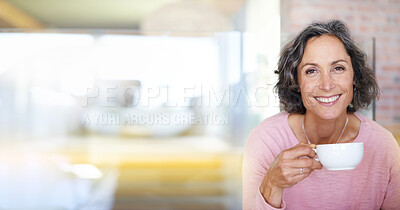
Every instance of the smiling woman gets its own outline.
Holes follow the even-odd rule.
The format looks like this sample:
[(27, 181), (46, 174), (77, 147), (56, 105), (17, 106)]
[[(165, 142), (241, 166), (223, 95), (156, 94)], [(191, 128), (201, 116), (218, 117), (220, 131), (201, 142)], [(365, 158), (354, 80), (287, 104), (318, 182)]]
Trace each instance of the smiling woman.
[(325, 119), (334, 119), (339, 117), (350, 103), (353, 97), (353, 75), (354, 75), (350, 56), (348, 56), (342, 42), (334, 36), (327, 35), (323, 35), (319, 37), (314, 37), (309, 40), (305, 49), (304, 54), (297, 71), (298, 79), (302, 100), (306, 110), (324, 118)]
[[(362, 108), (367, 108), (379, 91), (374, 74), (367, 65), (365, 54), (358, 48), (352, 39), (346, 25), (337, 19), (329, 22), (317, 22), (310, 25), (283, 48), (276, 72), (279, 76), (276, 89), (285, 111), (266, 119), (251, 132), (245, 147), (243, 166), (243, 209), (273, 209), (278, 208), (297, 209), (400, 209), (400, 149), (392, 134), (375, 122), (355, 112)], [(364, 157), (355, 169), (331, 171), (324, 167), (316, 157), (315, 146), (321, 144), (334, 144), (339, 142), (342, 149), (355, 143), (364, 144)]]

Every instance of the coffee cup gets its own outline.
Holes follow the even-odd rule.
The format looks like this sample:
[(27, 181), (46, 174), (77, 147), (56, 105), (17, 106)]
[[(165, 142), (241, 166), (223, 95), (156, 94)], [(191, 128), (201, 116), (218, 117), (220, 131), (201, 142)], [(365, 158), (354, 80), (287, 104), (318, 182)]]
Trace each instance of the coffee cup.
[(361, 161), (363, 157), (364, 150), (364, 146), (362, 142), (356, 143), (349, 143), (329, 144), (325, 144), (317, 145), (315, 150), (318, 156), (318, 159), (324, 167), (328, 170), (350, 170), (355, 168)]

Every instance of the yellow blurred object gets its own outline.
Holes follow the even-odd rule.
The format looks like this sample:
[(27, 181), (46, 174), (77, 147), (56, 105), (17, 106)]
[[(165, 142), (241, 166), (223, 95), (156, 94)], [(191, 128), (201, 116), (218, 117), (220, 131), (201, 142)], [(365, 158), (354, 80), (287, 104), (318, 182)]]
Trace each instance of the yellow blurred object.
[(149, 139), (143, 138), (129, 139), (107, 138), (93, 138), (93, 140), (87, 140), (89, 161), (97, 165), (117, 165), (120, 174), (114, 200), (114, 209), (241, 209), (241, 168), (242, 156), (241, 149), (237, 150), (224, 140), (219, 138), (199, 136), (200, 137), (155, 138)]

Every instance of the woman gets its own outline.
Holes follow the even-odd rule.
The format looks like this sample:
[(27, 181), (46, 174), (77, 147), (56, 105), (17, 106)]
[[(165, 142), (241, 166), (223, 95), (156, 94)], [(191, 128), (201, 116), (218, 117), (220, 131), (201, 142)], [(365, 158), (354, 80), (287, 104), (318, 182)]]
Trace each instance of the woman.
[[(365, 54), (355, 45), (345, 24), (337, 19), (329, 22), (320, 22), (311, 24), (283, 48), (276, 73), (280, 75), (276, 88), (281, 102), (284, 106), (285, 111), (265, 120), (251, 131), (246, 144), (243, 163), (243, 209), (273, 209), (277, 208), (292, 209), (400, 209), (400, 149), (392, 134), (373, 121), (354, 112), (361, 108), (366, 108), (378, 94), (379, 90), (373, 72), (368, 68)], [(315, 159), (316, 155), (312, 148), (319, 144), (351, 143), (349, 142), (364, 142), (364, 158), (355, 170), (328, 171)]]

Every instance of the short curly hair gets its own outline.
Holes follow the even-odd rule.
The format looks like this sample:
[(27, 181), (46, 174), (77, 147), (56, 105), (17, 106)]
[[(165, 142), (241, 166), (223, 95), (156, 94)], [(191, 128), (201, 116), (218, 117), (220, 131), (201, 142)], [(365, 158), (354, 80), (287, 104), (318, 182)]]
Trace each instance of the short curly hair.
[(275, 86), (275, 90), (278, 94), (280, 101), (284, 105), (284, 110), (290, 113), (296, 113), (303, 114), (307, 111), (302, 101), (300, 90), (297, 78), (297, 67), (301, 62), (307, 42), (309, 39), (323, 35), (332, 35), (338, 38), (343, 44), (348, 55), (350, 56), (354, 72), (353, 83), (355, 88), (351, 105), (347, 107), (347, 111), (352, 113), (361, 108), (367, 108), (372, 101), (379, 96), (379, 90), (374, 73), (370, 67), (368, 66), (366, 54), (358, 48), (356, 44), (351, 37), (349, 30), (345, 23), (339, 20), (333, 20), (325, 22), (315, 22), (311, 24), (298, 34), (295, 38), (290, 41), (282, 48), (280, 57), (278, 63), (278, 69), (274, 72), (279, 75), (277, 84)]

